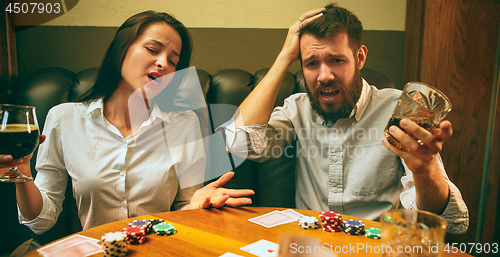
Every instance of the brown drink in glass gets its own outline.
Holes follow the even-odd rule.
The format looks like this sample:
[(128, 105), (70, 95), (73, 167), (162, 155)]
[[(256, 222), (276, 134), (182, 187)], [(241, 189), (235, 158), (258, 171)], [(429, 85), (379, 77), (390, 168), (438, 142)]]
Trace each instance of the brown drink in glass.
[[(420, 82), (411, 82), (406, 84), (394, 111), (384, 131), (384, 134), (388, 141), (394, 146), (405, 151), (409, 151), (396, 140), (388, 131), (391, 126), (394, 125), (398, 127), (403, 131), (406, 131), (400, 127), (400, 121), (405, 118), (409, 119), (417, 123), (418, 125), (431, 132), (435, 129), (444, 118), (451, 110), (451, 101), (442, 92), (430, 86)], [(409, 135), (418, 142), (422, 142), (409, 133)]]
[[(35, 107), (29, 106), (23, 106), (4, 104), (0, 104), (0, 155), (5, 155), (9, 154), (13, 156), (13, 159), (16, 159), (28, 156), (35, 150), (39, 142), (39, 130), (35, 111)], [(19, 172), (15, 166), (6, 172), (0, 175), (0, 182), (25, 182), (34, 180), (31, 176), (27, 176)]]

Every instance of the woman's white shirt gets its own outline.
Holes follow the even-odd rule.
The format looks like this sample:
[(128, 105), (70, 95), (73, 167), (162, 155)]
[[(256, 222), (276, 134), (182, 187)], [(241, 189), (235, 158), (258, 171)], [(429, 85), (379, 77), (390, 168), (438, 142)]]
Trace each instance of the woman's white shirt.
[[(173, 204), (174, 209), (179, 209), (188, 204), (193, 192), (202, 187), (206, 159), (199, 122), (196, 114), (192, 111), (164, 113), (155, 105), (149, 119), (142, 123), (139, 129), (124, 139), (119, 130), (103, 117), (103, 104), (101, 99), (90, 102), (61, 104), (52, 108), (48, 113), (42, 135), (47, 137), (45, 142), (40, 145), (36, 166), (37, 173), (35, 183), (40, 190), (43, 200), (43, 208), (38, 217), (27, 222), (19, 211), (19, 221), (39, 234), (48, 230), (55, 224), (60, 213), (69, 175), (73, 186), (73, 193), (78, 209), (78, 213), (83, 229), (89, 228), (114, 221), (147, 214), (169, 211)], [(179, 174), (191, 179), (189, 188), (181, 188), (178, 178)]]

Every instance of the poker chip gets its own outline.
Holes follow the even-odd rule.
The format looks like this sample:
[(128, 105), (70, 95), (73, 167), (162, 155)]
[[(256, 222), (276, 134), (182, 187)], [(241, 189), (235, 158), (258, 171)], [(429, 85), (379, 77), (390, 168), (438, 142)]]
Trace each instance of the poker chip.
[(101, 242), (103, 250), (103, 256), (106, 257), (118, 257), (125, 256), (127, 253), (127, 238), (125, 234), (121, 232), (109, 232), (111, 233), (107, 233), (101, 237)]
[(379, 228), (375, 228), (374, 227), (366, 229), (365, 234), (366, 237), (374, 239), (380, 239), (381, 237), (381, 229)]
[(302, 216), (298, 221), (299, 226), (305, 229), (316, 229), (320, 227), (319, 221), (318, 218), (311, 216)]
[(360, 235), (364, 234), (365, 230), (364, 232), (365, 223), (359, 220), (350, 219), (343, 222), (343, 230), (346, 234), (355, 235)]
[(144, 228), (146, 232), (150, 230), (152, 226), (150, 221), (143, 219), (139, 220), (135, 220), (129, 223), (129, 227), (133, 227), (135, 226), (142, 227)]
[(166, 222), (162, 219), (151, 219), (150, 221), (152, 226), (162, 223)]
[(340, 214), (335, 212), (329, 211), (327, 212), (322, 212), (318, 215), (321, 219), (321, 225), (323, 230), (327, 232), (338, 232), (342, 231), (342, 227), (343, 223), (342, 222), (342, 218)]
[(163, 222), (165, 223), (160, 223), (153, 226), (153, 231), (154, 229), (155, 234), (163, 236), (164, 235), (172, 235), (176, 233), (177, 231), (173, 225), (173, 224)]
[(133, 244), (139, 244), (143, 243), (146, 239), (146, 233), (144, 227), (134, 226), (132, 227), (127, 227), (122, 230), (122, 234), (123, 232), (126, 236), (127, 240), (128, 243)]
[(153, 227), (153, 226), (158, 224), (166, 222), (162, 219), (152, 219), (148, 221), (152, 222), (151, 223), (150, 229), (147, 232), (146, 230), (146, 234), (150, 234), (150, 233), (154, 232)]
[(388, 223), (392, 223), (393, 222), (392, 219), (389, 214), (385, 214), (384, 217), (384, 221)]

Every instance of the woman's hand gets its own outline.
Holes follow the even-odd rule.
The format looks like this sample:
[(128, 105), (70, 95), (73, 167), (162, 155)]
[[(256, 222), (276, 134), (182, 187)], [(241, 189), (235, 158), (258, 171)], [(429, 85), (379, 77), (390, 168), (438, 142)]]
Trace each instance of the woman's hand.
[(244, 196), (254, 195), (254, 190), (244, 189), (226, 189), (221, 187), (226, 183), (234, 176), (234, 172), (228, 172), (223, 175), (217, 180), (196, 191), (193, 195), (190, 202), (188, 209), (192, 209), (207, 208), (214, 207), (219, 208), (225, 205), (227, 206), (236, 207), (241, 205), (250, 204), (252, 203), (251, 199)]

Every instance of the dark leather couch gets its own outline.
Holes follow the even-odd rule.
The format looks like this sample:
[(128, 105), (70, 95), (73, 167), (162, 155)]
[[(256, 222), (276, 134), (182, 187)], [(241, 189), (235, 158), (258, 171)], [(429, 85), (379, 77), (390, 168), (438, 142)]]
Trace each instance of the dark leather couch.
[[(9, 103), (36, 106), (39, 124), (42, 132), (46, 115), (50, 108), (60, 103), (74, 101), (92, 85), (98, 68), (92, 68), (76, 73), (63, 68), (46, 68), (35, 72), (23, 79), (19, 85), (13, 89), (12, 95), (4, 99), (0, 99), (2, 103)], [(280, 159), (271, 160), (261, 163), (257, 163), (247, 160), (234, 169), (236, 176), (225, 186), (229, 188), (252, 188), (256, 193), (252, 198), (254, 206), (295, 207), (294, 197), (295, 187), (294, 160), (283, 155)], [(23, 225), (18, 224), (15, 196), (15, 185), (3, 183), (0, 186), (0, 194), (3, 201), (0, 219), (4, 225), (4, 231), (10, 231), (11, 234), (2, 233), (1, 240), (0, 253), (11, 251), (23, 242), (34, 237), (40, 244), (44, 244), (82, 229), (78, 219), (75, 201), (72, 196), (71, 183), (68, 183), (63, 210), (56, 225), (49, 231), (41, 235), (36, 235)], [(251, 74), (243, 70), (232, 69), (220, 70), (212, 74), (202, 70), (197, 70), (198, 75), (208, 104), (229, 104), (238, 106), (265, 75), (268, 69), (263, 69)], [(274, 106), (282, 105), (285, 98), (297, 92), (305, 92), (305, 84), (301, 70), (295, 74), (288, 73), (282, 85)], [(366, 68), (361, 71), (363, 77), (371, 84), (380, 88), (389, 87), (395, 87), (393, 82), (387, 76)], [(212, 123), (212, 127), (217, 127), (221, 122), (231, 118), (231, 113), (217, 115), (217, 121)], [(35, 167), (36, 153), (32, 160), (32, 167)]]

